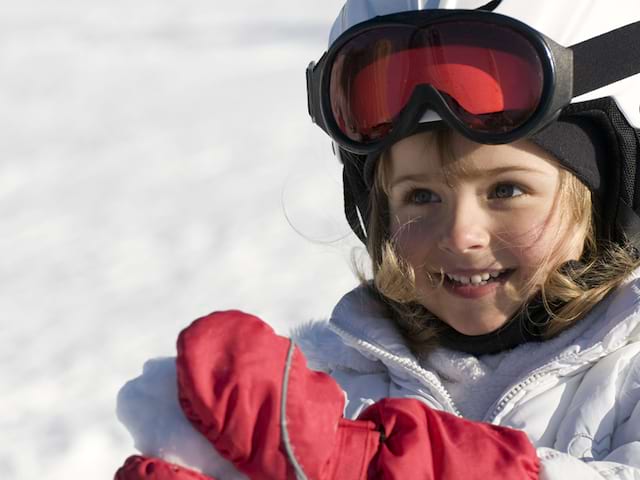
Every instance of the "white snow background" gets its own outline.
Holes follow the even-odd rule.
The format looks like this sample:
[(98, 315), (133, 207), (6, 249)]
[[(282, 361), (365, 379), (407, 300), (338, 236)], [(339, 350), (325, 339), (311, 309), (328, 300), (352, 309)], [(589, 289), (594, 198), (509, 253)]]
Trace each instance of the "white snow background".
[(326, 136), (307, 118), (305, 66), (324, 51), (329, 28), (343, 0), (246, 0), (237, 2), (216, 0), (7, 0), (0, 2), (0, 444), (0, 476), (4, 479), (110, 478), (127, 455), (135, 453), (131, 439), (114, 415), (117, 390), (129, 379), (138, 375), (146, 358), (173, 355), (176, 336), (191, 320), (215, 310), (237, 308), (259, 315), (283, 334), (299, 322), (327, 316), (340, 296), (357, 283), (350, 266), (351, 249), (358, 244), (343, 219), (340, 169)]

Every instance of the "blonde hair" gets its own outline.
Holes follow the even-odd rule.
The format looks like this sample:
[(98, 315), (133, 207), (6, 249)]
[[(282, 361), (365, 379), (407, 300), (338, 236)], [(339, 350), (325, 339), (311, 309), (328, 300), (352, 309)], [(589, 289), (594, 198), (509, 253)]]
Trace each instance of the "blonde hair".
[[(549, 319), (542, 325), (545, 338), (553, 337), (576, 323), (611, 291), (620, 285), (640, 263), (630, 245), (624, 246), (596, 239), (591, 194), (589, 190), (577, 177), (561, 167), (556, 200), (562, 224), (572, 225), (572, 232), (585, 238), (580, 262), (568, 268), (562, 268), (565, 262), (553, 258), (554, 252), (549, 252), (540, 267), (519, 293), (521, 298), (529, 299), (522, 305), (522, 312), (526, 312), (532, 298), (538, 293)], [(427, 309), (418, 302), (414, 269), (397, 253), (394, 243), (389, 234), (389, 216), (387, 194), (390, 158), (386, 152), (378, 161), (374, 184), (370, 196), (370, 207), (367, 249), (372, 260), (373, 270), (373, 288), (385, 299), (400, 330), (414, 352), (422, 353), (437, 345), (439, 332), (443, 326)], [(428, 136), (428, 142), (433, 141), (443, 160), (443, 170), (455, 173), (445, 160), (453, 158), (449, 130), (442, 129)], [(566, 240), (576, 235), (564, 235)], [(438, 283), (437, 279), (431, 279), (432, 283)], [(440, 278), (440, 287), (444, 279)]]

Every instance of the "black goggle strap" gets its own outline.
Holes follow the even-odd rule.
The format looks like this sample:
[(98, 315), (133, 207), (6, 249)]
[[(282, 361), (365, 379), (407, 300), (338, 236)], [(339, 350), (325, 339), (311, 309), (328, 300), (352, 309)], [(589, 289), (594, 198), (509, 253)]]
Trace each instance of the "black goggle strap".
[(635, 22), (574, 45), (569, 48), (573, 51), (574, 79), (573, 96), (576, 97), (636, 74), (640, 73), (640, 22)]

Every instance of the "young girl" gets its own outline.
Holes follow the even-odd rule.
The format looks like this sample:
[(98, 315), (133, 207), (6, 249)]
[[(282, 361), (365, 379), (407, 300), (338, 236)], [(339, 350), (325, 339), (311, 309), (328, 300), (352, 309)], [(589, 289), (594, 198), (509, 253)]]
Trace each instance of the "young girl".
[[(344, 168), (346, 216), (354, 231), (365, 243), (373, 263), (373, 278), (342, 298), (328, 323), (313, 323), (295, 331), (295, 344), (276, 335), (258, 319), (239, 312), (219, 312), (198, 320), (180, 335), (177, 358), (153, 362), (120, 393), (119, 414), (145, 455), (131, 457), (115, 476), (120, 479), (245, 478), (340, 478), (594, 478), (640, 479), (640, 190), (637, 163), (640, 148), (640, 5), (636, 0), (567, 2), (348, 0), (332, 28), (329, 51), (308, 69), (309, 111), (314, 121), (331, 136)], [(164, 425), (156, 436), (145, 417)]]

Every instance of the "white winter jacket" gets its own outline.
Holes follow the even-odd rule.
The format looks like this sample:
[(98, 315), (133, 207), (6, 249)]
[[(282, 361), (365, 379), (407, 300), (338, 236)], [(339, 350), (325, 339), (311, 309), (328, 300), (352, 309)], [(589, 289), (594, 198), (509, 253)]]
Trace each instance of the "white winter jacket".
[(421, 362), (411, 353), (391, 322), (384, 315), (384, 308), (362, 287), (344, 296), (336, 307), (329, 322), (313, 323), (299, 328), (293, 336), (306, 355), (311, 367), (328, 372), (340, 383), (348, 398), (346, 414), (353, 418), (365, 407), (383, 397), (410, 397), (420, 399), (432, 407), (462, 416), (526, 431), (541, 460), (541, 479), (640, 479), (640, 270), (624, 285), (596, 306), (590, 314), (569, 330), (546, 342), (523, 344), (508, 352), (478, 358), (440, 348)]
[[(439, 348), (421, 362), (413, 356), (377, 301), (361, 287), (346, 295), (337, 305), (329, 322), (316, 322), (297, 329), (293, 335), (313, 368), (329, 372), (341, 385), (348, 397), (345, 415), (355, 417), (365, 407), (383, 397), (410, 397), (420, 399), (432, 407), (459, 415), (525, 431), (534, 445), (541, 460), (541, 480), (640, 479), (640, 269), (624, 285), (601, 302), (590, 314), (569, 330), (546, 342), (524, 344), (502, 354), (478, 357)], [(143, 454), (160, 457), (225, 480), (246, 478), (212, 449), (210, 443), (194, 429), (184, 416), (177, 401), (174, 358), (147, 361), (143, 374), (123, 387), (118, 398), (118, 416), (133, 436), (136, 446)]]

